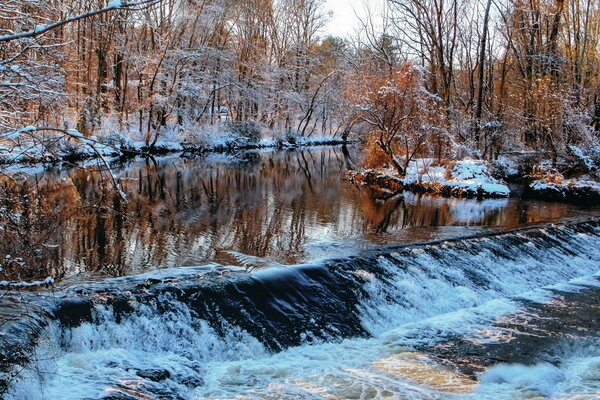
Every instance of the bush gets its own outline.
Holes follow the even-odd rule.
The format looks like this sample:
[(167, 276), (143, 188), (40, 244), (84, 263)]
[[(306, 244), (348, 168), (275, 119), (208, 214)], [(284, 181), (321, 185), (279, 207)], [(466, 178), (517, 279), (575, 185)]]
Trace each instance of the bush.
[(365, 168), (377, 168), (384, 167), (389, 165), (389, 158), (377, 143), (376, 137), (374, 135), (370, 135), (367, 139), (365, 144), (364, 151), (364, 157), (363, 164)]
[(251, 119), (247, 121), (237, 122), (232, 122), (228, 124), (228, 129), (236, 136), (240, 138), (244, 139), (250, 144), (256, 144), (261, 140), (262, 136), (262, 130), (259, 124)]

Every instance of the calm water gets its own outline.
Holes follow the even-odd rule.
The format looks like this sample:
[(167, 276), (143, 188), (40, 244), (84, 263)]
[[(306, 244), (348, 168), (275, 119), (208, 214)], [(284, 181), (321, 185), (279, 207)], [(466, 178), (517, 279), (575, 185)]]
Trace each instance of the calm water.
[(19, 180), (19, 186), (7, 179), (2, 182), (5, 191), (15, 195), (2, 206), (15, 213), (3, 220), (5, 229), (0, 232), (0, 257), (22, 255), (27, 264), (36, 265), (32, 273), (19, 272), (20, 279), (52, 277), (74, 279), (135, 274), (158, 268), (201, 265), (208, 262), (259, 267), (278, 263), (292, 264), (315, 259), (355, 254), (377, 246), (467, 235), (496, 228), (510, 228), (533, 223), (568, 219), (597, 214), (597, 210), (569, 205), (509, 199), (478, 201), (415, 196), (411, 194), (386, 199), (366, 188), (358, 188), (343, 178), (346, 168), (360, 162), (360, 151), (337, 147), (286, 151), (249, 152), (237, 157), (215, 156), (192, 158), (171, 157), (157, 160), (137, 160), (118, 166), (115, 172), (127, 195), (127, 203), (122, 202), (114, 191), (106, 173), (80, 168), (47, 170)]

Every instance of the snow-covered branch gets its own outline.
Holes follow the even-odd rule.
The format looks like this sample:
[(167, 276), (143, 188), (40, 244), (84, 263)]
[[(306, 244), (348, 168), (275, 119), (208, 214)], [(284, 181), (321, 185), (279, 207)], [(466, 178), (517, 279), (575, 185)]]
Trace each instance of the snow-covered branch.
[(109, 174), (114, 187), (118, 191), (119, 195), (123, 201), (127, 201), (126, 195), (120, 185), (117, 178), (113, 173), (107, 160), (102, 152), (98, 150), (97, 145), (102, 145), (97, 139), (86, 137), (80, 132), (74, 129), (65, 129), (53, 127), (48, 127), (28, 126), (11, 132), (0, 133), (0, 139), (14, 141), (18, 140), (22, 135), (26, 134), (33, 135), (37, 132), (51, 132), (59, 134), (75, 140), (85, 146), (89, 147), (103, 164), (106, 170)]
[(131, 9), (146, 6), (151, 6), (160, 2), (162, 0), (141, 0), (137, 1), (113, 0), (105, 7), (97, 10), (90, 11), (80, 14), (46, 25), (37, 25), (31, 30), (19, 33), (11, 34), (0, 36), (0, 42), (10, 42), (10, 41), (36, 37), (67, 24), (83, 19), (115, 10), (126, 9)]

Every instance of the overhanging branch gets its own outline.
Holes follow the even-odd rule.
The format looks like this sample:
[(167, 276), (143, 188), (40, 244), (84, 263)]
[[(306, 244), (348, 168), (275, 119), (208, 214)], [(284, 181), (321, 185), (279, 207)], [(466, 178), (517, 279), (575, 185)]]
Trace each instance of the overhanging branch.
[(74, 16), (68, 18), (48, 25), (38, 25), (32, 30), (20, 33), (0, 36), (0, 43), (5, 42), (9, 42), (14, 40), (18, 40), (37, 37), (62, 26), (76, 21), (115, 10), (130, 9), (143, 6), (151, 6), (158, 3), (163, 0), (140, 0), (138, 1), (112, 0), (108, 6), (101, 9), (91, 11)]

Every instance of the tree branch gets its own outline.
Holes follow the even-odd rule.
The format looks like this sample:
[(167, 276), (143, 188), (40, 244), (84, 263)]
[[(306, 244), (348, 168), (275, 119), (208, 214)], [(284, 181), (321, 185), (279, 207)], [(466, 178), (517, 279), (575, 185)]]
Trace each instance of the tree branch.
[(48, 25), (38, 25), (32, 30), (16, 34), (0, 36), (0, 43), (29, 38), (37, 37), (62, 26), (76, 21), (115, 10), (129, 9), (141, 6), (151, 6), (158, 3), (163, 0), (141, 0), (128, 2), (124, 0), (112, 0), (107, 7), (97, 10), (91, 11), (74, 16), (68, 18)]

